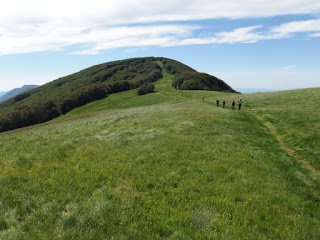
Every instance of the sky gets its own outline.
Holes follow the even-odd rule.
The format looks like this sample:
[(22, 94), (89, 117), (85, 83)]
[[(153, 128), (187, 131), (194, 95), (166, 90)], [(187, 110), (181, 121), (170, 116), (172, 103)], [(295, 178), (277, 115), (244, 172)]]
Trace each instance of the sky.
[(0, 15), (0, 91), (6, 91), (28, 84), (36, 84), (41, 85), (63, 76), (71, 74), (96, 64), (129, 58), (151, 56), (171, 58), (182, 62), (200, 72), (206, 72), (223, 80), (235, 89), (248, 88), (261, 88), (275, 90), (320, 87), (320, 0), (283, 0), (279, 1), (269, 0), (148, 0), (76, 0), (30, 0), (26, 1), (11, 0), (1, 4)]

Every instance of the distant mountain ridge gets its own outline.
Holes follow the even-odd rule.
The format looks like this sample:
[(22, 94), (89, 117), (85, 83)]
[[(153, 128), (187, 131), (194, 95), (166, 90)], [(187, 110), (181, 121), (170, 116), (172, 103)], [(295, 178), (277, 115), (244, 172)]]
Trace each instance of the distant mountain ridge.
[(0, 102), (3, 102), (9, 99), (29, 90), (31, 90), (38, 87), (38, 85), (25, 85), (20, 88), (16, 88), (10, 91), (5, 93), (1, 96), (1, 92), (0, 95)]
[(260, 88), (236, 88), (237, 91), (244, 94), (248, 94), (262, 92), (272, 92), (275, 90)]
[(8, 92), (0, 92), (0, 97), (5, 94)]

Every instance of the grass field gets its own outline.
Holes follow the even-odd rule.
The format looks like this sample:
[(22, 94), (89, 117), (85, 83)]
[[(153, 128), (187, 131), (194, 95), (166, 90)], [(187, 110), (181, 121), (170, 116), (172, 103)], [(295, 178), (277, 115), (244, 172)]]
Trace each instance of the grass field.
[[(230, 104), (233, 99), (237, 100), (241, 95), (206, 91), (177, 91), (170, 86), (172, 76), (164, 72), (164, 78), (156, 83), (156, 93), (137, 97), (135, 90), (111, 95), (105, 99), (88, 104), (48, 123), (0, 134), (0, 239), (320, 239), (320, 133), (320, 111), (316, 107), (320, 94), (320, 88), (291, 91), (242, 95), (244, 106), (241, 111), (231, 109)], [(225, 109), (215, 106), (216, 99), (228, 101)]]

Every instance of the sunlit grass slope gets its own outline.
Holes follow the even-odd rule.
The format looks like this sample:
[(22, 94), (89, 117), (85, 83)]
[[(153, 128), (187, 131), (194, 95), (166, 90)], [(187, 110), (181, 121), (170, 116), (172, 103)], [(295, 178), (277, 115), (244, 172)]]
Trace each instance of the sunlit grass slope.
[[(177, 91), (170, 86), (172, 75), (164, 73), (164, 78), (156, 83), (156, 93), (137, 97), (135, 90), (111, 95), (106, 99), (88, 104), (48, 123), (0, 134), (0, 239), (320, 239), (320, 205), (319, 120), (320, 114), (314, 98), (320, 97), (320, 89), (315, 89), (241, 96), (245, 102), (243, 110), (232, 110), (230, 104), (233, 99), (237, 100), (240, 95), (205, 91)], [(216, 99), (227, 100), (227, 108), (216, 107), (214, 103)]]
[(260, 116), (266, 121), (271, 123), (276, 129), (276, 130), (290, 148), (294, 149), (299, 156), (309, 162), (320, 172), (320, 111), (318, 102), (320, 101), (320, 88), (315, 88), (313, 89), (304, 89), (292, 91), (286, 91), (264, 94), (247, 95), (248, 101), (247, 100), (248, 108)]

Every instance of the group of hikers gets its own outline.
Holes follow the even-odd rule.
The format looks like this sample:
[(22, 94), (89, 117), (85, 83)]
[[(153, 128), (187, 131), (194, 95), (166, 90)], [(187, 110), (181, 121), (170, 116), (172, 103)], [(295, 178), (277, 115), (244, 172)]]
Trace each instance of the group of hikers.
[[(242, 100), (240, 97), (238, 101), (238, 106), (239, 110), (241, 110), (242, 104)], [(234, 100), (233, 100), (231, 104), (233, 110), (234, 108), (235, 110), (235, 106), (236, 104)], [(226, 101), (224, 100), (223, 99), (222, 106), (224, 109), (225, 107)], [(216, 100), (216, 104), (219, 108), (219, 100)]]
[[(241, 110), (242, 103), (242, 99), (240, 98), (239, 97), (238, 104), (239, 110)], [(236, 102), (233, 100), (232, 99), (231, 105), (232, 109), (235, 109), (236, 107)], [(225, 108), (226, 104), (226, 100), (223, 100), (222, 103), (222, 107)], [(218, 98), (216, 102), (217, 103), (217, 107), (219, 107), (219, 104), (220, 102)], [(204, 97), (202, 97), (202, 101), (204, 101)]]
[[(241, 110), (242, 104), (242, 100), (240, 97), (238, 101), (238, 106), (239, 110)], [(233, 110), (234, 109), (235, 109), (236, 102), (233, 100), (231, 104)], [(224, 99), (222, 102), (222, 107), (225, 108), (226, 102)], [(219, 107), (219, 102), (220, 104), (219, 100), (216, 100), (216, 106)], [(204, 97), (202, 97), (203, 102), (204, 101)]]

